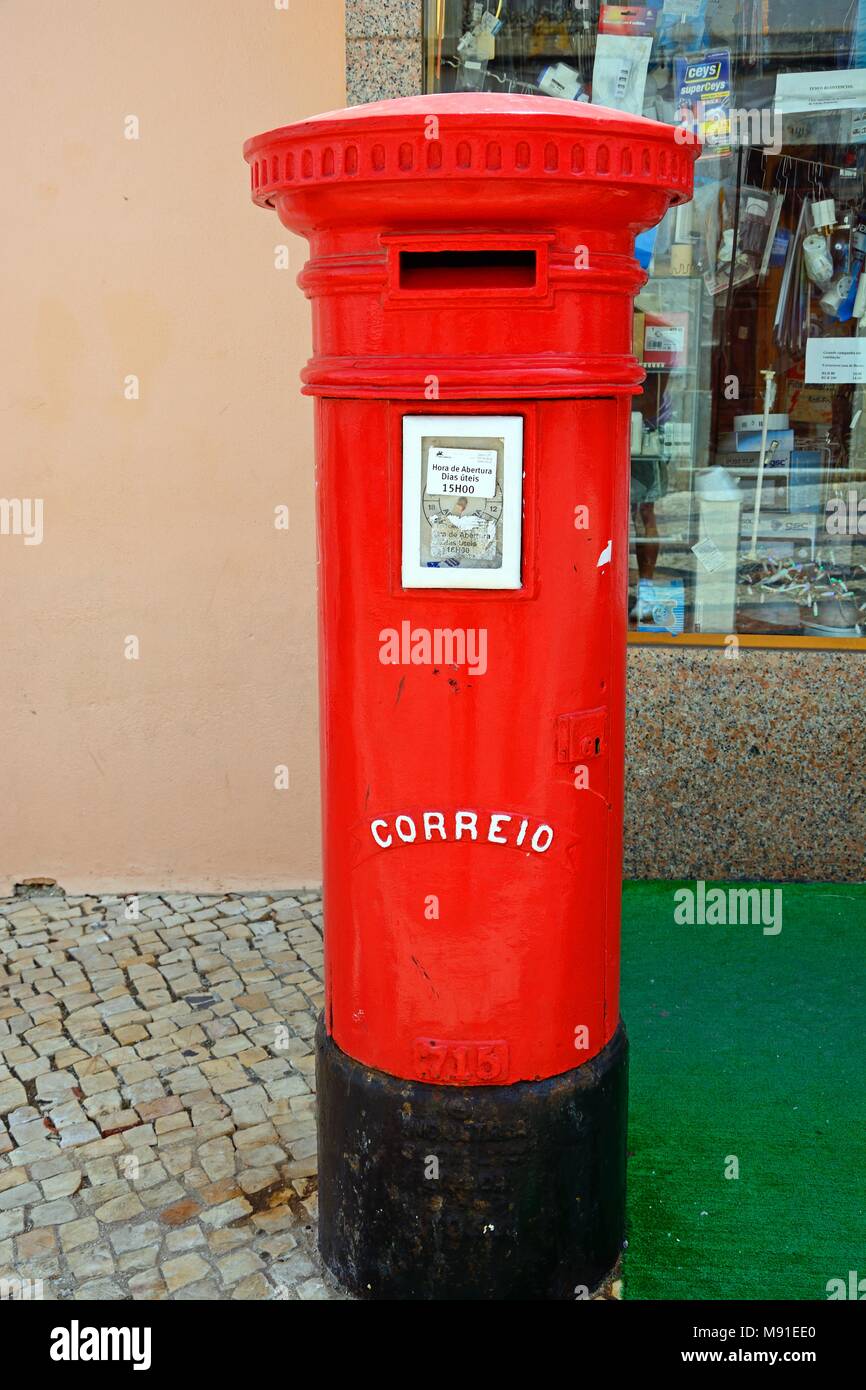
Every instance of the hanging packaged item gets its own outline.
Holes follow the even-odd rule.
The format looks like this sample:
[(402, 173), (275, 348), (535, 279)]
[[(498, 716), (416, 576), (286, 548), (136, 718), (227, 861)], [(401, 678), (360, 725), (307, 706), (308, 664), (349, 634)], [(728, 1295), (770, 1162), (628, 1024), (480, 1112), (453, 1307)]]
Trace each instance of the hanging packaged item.
[(638, 6), (602, 3), (600, 7), (598, 26), (598, 33), (603, 34), (632, 35), (642, 36), (651, 35), (655, 32), (657, 16), (661, 8), (661, 0), (650, 0), (650, 3)]
[(782, 269), (785, 264), (792, 233), (783, 227), (777, 230), (772, 245), (768, 267)]
[(820, 307), (825, 314), (840, 321), (848, 321), (851, 316), (851, 309), (856, 289), (855, 278), (849, 274), (842, 274), (827, 288), (820, 300)]
[(738, 248), (753, 259), (759, 280), (763, 278), (767, 270), (783, 201), (781, 195), (745, 185), (741, 191), (741, 211), (738, 232)]
[(830, 300), (829, 311), (841, 322), (846, 323), (852, 318), (861, 319), (866, 305), (866, 227), (862, 209), (854, 226), (849, 225), (850, 214), (846, 214), (843, 227), (839, 229), (836, 250), (838, 258), (844, 262), (844, 271), (840, 278), (838, 294)]
[(488, 63), (496, 58), (496, 36), (502, 28), (503, 22), (494, 11), (486, 9), (482, 3), (474, 3), (472, 9), (471, 23), (457, 43), (458, 72), (455, 86), (459, 90), (483, 90), (486, 83)]
[(464, 33), (457, 46), (458, 53), (464, 61), (473, 61), (486, 62), (493, 61), (496, 55), (496, 35), (502, 27), (502, 21), (491, 10), (483, 10), (480, 5), (475, 5), (471, 27)]
[(487, 61), (482, 62), (475, 59), (467, 59), (459, 65), (456, 86), (458, 90), (475, 91), (480, 91), (484, 89), (487, 71)]
[(733, 234), (730, 230), (723, 235), (718, 254), (718, 268), (714, 271), (708, 270), (703, 276), (708, 292), (713, 296), (726, 294), (732, 279), (734, 288), (751, 280), (755, 274), (754, 266), (748, 257), (738, 252), (735, 264), (732, 268)]
[(755, 278), (763, 280), (768, 268), (783, 200), (781, 194), (744, 184), (740, 190), (740, 208), (738, 226), (734, 228), (736, 201), (726, 198), (722, 209), (723, 225), (716, 255), (716, 266), (705, 274), (704, 279), (710, 293), (714, 295), (726, 293), (732, 273), (734, 287)]
[(804, 266), (809, 279), (823, 293), (831, 283), (833, 275), (833, 263), (826, 237), (814, 231), (804, 238), (802, 248)]
[(646, 77), (652, 44), (652, 37), (613, 34), (599, 34), (596, 45), (592, 84), (592, 103), (638, 115), (642, 115)]
[(719, 49), (690, 58), (677, 57), (675, 61), (677, 122), (690, 140), (699, 140), (703, 147), (702, 158), (717, 158), (731, 154), (731, 57), (729, 49)]
[(802, 199), (796, 231), (789, 242), (788, 251), (778, 296), (774, 321), (774, 337), (778, 346), (797, 356), (803, 353), (806, 337), (805, 311), (807, 298), (806, 288), (808, 281), (802, 254), (804, 240), (808, 233), (808, 200)]
[(707, 0), (664, 0), (657, 20), (656, 29), (658, 51), (660, 55), (682, 54), (696, 51), (703, 44), (706, 27)]
[(539, 90), (548, 96), (571, 100), (585, 98), (579, 73), (571, 66), (563, 62), (559, 62), (544, 69), (539, 78), (538, 83)]

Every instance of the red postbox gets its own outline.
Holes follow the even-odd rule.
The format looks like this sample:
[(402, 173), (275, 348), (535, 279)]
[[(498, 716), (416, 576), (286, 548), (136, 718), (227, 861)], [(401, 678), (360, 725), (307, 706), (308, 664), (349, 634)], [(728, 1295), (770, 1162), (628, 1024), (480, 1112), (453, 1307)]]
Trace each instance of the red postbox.
[(599, 1288), (615, 1269), (624, 1237), (626, 1045), (618, 1004), (630, 407), (644, 374), (632, 354), (632, 302), (645, 277), (634, 259), (634, 236), (691, 196), (695, 147), (678, 142), (672, 127), (585, 104), (531, 97), (452, 95), (395, 100), (324, 115), (253, 138), (245, 146), (254, 199), (311, 244), (300, 283), (313, 305), (314, 355), (303, 374), (305, 392), (316, 397), (327, 1000), (318, 1036), (320, 1247), (328, 1267), (358, 1296), (378, 1298), (575, 1298)]

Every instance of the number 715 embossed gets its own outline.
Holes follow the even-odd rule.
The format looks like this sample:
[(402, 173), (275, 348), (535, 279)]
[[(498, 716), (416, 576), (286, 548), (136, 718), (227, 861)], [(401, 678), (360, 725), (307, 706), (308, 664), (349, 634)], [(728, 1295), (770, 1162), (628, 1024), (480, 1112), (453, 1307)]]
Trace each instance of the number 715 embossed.
[(505, 1078), (508, 1071), (508, 1046), (504, 1040), (477, 1041), (434, 1039), (424, 1037), (415, 1039), (414, 1054), (419, 1079), (448, 1084), (492, 1083)]

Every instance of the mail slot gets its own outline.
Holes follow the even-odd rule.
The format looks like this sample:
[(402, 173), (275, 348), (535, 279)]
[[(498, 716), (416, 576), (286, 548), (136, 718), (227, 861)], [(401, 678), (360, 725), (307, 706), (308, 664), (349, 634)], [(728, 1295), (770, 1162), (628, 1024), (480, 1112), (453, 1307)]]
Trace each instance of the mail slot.
[(630, 410), (644, 375), (632, 354), (632, 302), (645, 277), (634, 258), (634, 236), (691, 196), (695, 149), (678, 144), (672, 127), (570, 101), (484, 94), (412, 98), (327, 114), (253, 138), (245, 148), (255, 200), (310, 243), (299, 283), (312, 302), (314, 351), (302, 381), (316, 402), (326, 991), (318, 1038), (320, 1249), (329, 1268), (359, 1298), (575, 1299), (610, 1287), (624, 1245), (626, 1042), (618, 1004)]
[(450, 250), (420, 251), (405, 250), (400, 252), (400, 287), (408, 290), (451, 289), (504, 289), (534, 287), (537, 275), (536, 254), (531, 250)]

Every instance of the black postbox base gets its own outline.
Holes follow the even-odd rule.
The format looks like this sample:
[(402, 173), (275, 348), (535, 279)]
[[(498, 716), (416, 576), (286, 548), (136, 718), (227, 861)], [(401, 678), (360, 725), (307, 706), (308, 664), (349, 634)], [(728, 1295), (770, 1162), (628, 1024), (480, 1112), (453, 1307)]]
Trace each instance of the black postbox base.
[(343, 1053), (327, 1034), (321, 1019), (317, 1034), (320, 1250), (327, 1267), (348, 1290), (360, 1298), (406, 1300), (573, 1300), (588, 1297), (616, 1267), (624, 1242), (627, 1078), (627, 1040), (622, 1024), (603, 1051), (585, 1064), (553, 1078), (504, 1086), (454, 1087), (403, 1080), (364, 1066)]

